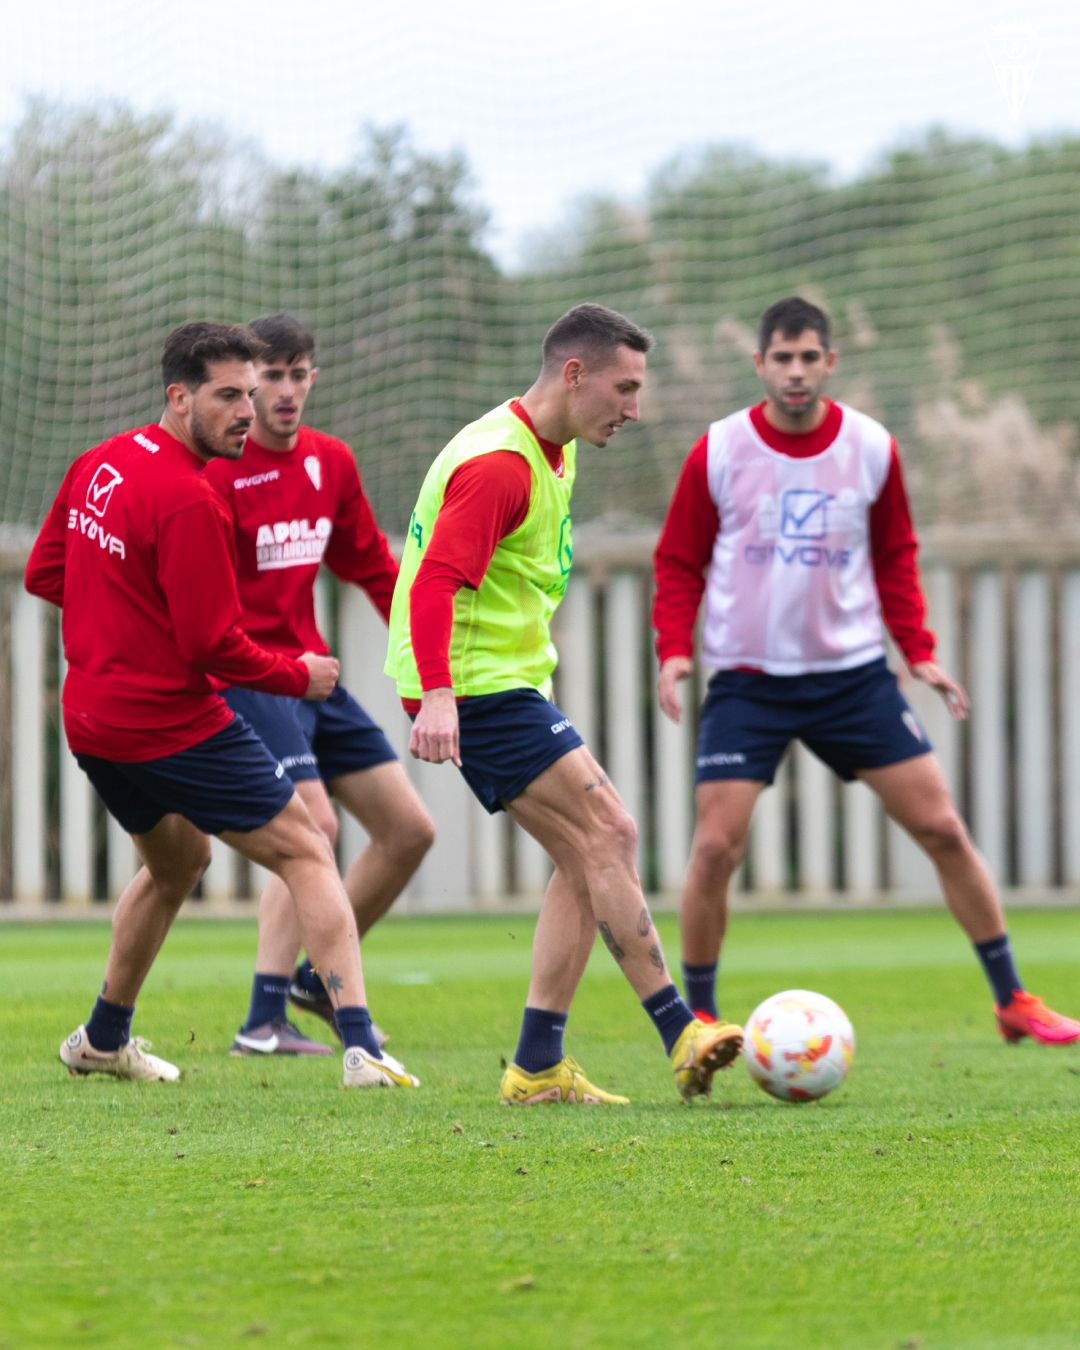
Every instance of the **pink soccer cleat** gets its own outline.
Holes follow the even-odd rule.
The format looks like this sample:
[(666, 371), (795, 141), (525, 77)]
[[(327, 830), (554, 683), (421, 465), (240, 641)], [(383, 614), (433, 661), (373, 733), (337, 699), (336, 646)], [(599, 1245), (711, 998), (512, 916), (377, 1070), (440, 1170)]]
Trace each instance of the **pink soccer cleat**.
[(1046, 1044), (1068, 1044), (1080, 1040), (1080, 1021), (1066, 1017), (1051, 1010), (1037, 996), (1022, 990), (1016, 990), (1008, 1004), (1003, 1007), (995, 1007), (1000, 1033), (1008, 1041), (1015, 1042), (1027, 1036)]

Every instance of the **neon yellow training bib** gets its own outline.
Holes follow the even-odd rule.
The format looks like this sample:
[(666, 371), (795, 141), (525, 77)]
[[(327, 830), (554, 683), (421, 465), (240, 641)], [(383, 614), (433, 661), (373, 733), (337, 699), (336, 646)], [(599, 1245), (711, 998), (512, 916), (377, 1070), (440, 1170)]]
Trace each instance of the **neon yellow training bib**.
[(527, 517), (518, 528), (498, 542), (484, 578), (476, 591), (464, 585), (455, 596), (449, 657), (453, 686), (457, 696), (473, 696), (531, 687), (548, 696), (558, 656), (550, 636), (550, 621), (565, 593), (572, 564), (570, 501), (575, 473), (576, 440), (564, 446), (564, 475), (557, 478), (534, 436), (506, 402), (462, 429), (435, 459), (424, 479), (410, 523), (392, 606), (385, 672), (395, 680), (400, 697), (421, 698), (422, 690), (413, 652), (409, 622), (409, 591), (426, 550), (451, 474), (468, 460), (503, 449), (521, 454), (531, 467), (532, 489)]

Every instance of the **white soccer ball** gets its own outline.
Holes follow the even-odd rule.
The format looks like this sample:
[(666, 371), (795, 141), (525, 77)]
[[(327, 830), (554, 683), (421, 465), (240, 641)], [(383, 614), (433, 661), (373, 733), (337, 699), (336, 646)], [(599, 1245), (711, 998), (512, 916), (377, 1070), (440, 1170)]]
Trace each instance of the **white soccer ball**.
[(744, 1060), (751, 1078), (766, 1092), (777, 1099), (796, 1102), (820, 1099), (837, 1087), (846, 1077), (855, 1051), (855, 1035), (848, 1017), (834, 1001), (819, 993), (803, 990), (788, 990), (769, 997), (754, 1010), (744, 1027)]

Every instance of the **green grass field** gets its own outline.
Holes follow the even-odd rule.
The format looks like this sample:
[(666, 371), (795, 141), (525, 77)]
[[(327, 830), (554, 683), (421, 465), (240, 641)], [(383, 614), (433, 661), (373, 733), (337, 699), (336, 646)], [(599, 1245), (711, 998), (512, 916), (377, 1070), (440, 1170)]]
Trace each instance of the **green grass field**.
[[(0, 926), (0, 1347), (299, 1345), (378, 1347), (845, 1347), (920, 1350), (1080, 1345), (1080, 1047), (1004, 1046), (995, 1032), (982, 976), (961, 935), (940, 911), (739, 915), (724, 961), (724, 1013), (739, 1020), (765, 995), (798, 985), (834, 996), (850, 1014), (860, 1042), (849, 1082), (821, 1103), (789, 1107), (765, 1097), (740, 1066), (717, 1078), (712, 1101), (682, 1106), (655, 1033), (603, 949), (596, 952), (571, 1020), (568, 1047), (597, 1082), (632, 1096), (629, 1109), (543, 1108), (510, 1112), (495, 1103), (501, 1057), (512, 1053), (527, 980), (530, 918), (387, 920), (365, 946), (371, 1003), (396, 1052), (424, 1081), (418, 1092), (340, 1090), (340, 1061), (234, 1060), (225, 1053), (245, 1008), (255, 936), (252, 924), (193, 921), (175, 928), (143, 993), (135, 1030), (185, 1069), (178, 1086), (70, 1079), (55, 1057), (60, 1040), (88, 1014), (109, 940), (105, 925)], [(1080, 912), (1018, 911), (1011, 924), (1022, 972), (1031, 987), (1069, 1012), (1080, 1008)], [(670, 957), (678, 953), (673, 919), (659, 920)]]

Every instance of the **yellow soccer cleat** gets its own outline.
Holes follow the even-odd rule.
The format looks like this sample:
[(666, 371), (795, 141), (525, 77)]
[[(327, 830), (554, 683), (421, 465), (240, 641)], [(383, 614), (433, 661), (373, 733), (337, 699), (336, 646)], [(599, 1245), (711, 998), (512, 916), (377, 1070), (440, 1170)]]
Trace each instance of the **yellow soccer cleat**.
[(566, 1057), (552, 1067), (531, 1074), (514, 1063), (508, 1065), (503, 1075), (500, 1088), (500, 1100), (503, 1105), (531, 1106), (546, 1103), (566, 1103), (621, 1106), (629, 1104), (629, 1099), (603, 1091), (588, 1080), (574, 1058)]
[(696, 1019), (684, 1028), (669, 1056), (673, 1066), (676, 1084), (683, 1099), (687, 1101), (710, 1092), (713, 1073), (734, 1063), (741, 1050), (743, 1037), (742, 1028), (734, 1024), (719, 1021), (709, 1024)]

